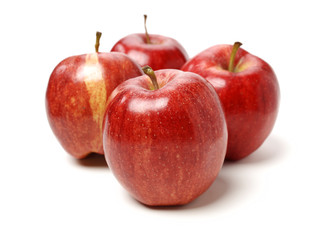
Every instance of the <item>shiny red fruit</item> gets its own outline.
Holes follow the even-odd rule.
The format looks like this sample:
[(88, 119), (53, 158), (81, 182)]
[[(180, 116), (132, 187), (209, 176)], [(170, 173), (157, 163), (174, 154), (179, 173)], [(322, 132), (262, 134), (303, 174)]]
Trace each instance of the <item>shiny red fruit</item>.
[(46, 94), (46, 107), (48, 119), (51, 127), (54, 133), (65, 150), (75, 158), (82, 158), (93, 152), (103, 154), (102, 139), (102, 121), (105, 110), (107, 100), (113, 90), (122, 82), (130, 78), (142, 75), (143, 73), (140, 67), (132, 60), (124, 54), (120, 53), (98, 53), (94, 53), (74, 56), (65, 59), (56, 66), (51, 75), (49, 81)]
[(182, 45), (174, 39), (160, 35), (150, 34), (150, 39), (151, 43), (147, 43), (146, 36), (145, 34), (142, 34), (132, 34), (125, 37), (118, 41), (113, 47), (110, 51), (115, 51), (124, 53), (133, 59), (142, 66), (149, 65), (153, 70), (164, 69), (180, 69), (183, 65), (188, 59), (188, 55)]
[(113, 92), (109, 103), (107, 107), (104, 122), (103, 138), (105, 155), (108, 164), (118, 180), (130, 193), (133, 197), (144, 204), (153, 206), (168, 205), (182, 205), (190, 202), (206, 191), (213, 182), (221, 169), (226, 151), (227, 137), (226, 123), (219, 99), (214, 89), (208, 82), (198, 75), (193, 73), (186, 73), (179, 70), (160, 70), (155, 72), (159, 88), (155, 90), (151, 78), (145, 75), (128, 80), (117, 87)]
[(247, 156), (261, 146), (270, 133), (275, 123), (278, 111), (280, 92), (278, 82), (275, 74), (272, 68), (266, 62), (242, 49), (238, 49), (234, 64), (234, 69), (232, 72), (228, 71), (229, 62), (232, 50), (232, 45), (216, 45), (200, 53), (186, 63), (182, 68), (183, 71), (188, 71), (196, 73), (202, 76), (212, 84), (220, 98), (226, 116), (228, 131), (228, 145), (226, 159), (238, 160)]

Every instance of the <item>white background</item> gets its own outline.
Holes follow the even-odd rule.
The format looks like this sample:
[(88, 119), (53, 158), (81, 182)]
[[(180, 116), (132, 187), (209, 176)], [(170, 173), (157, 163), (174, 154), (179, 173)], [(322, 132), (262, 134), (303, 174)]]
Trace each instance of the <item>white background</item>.
[[(0, 239), (199, 239), (334, 239), (335, 208), (334, 185), (335, 181), (334, 128), (335, 79), (333, 75), (335, 46), (334, 27), (335, 19), (332, 1), (209, 1), (144, 1), (29, 1), (2, 1), (0, 8), (1, 37), (0, 42), (1, 79), (0, 92), (1, 121), (0, 128), (1, 147), (0, 162)], [(269, 138), (254, 154), (237, 163), (225, 164), (217, 179), (209, 190), (189, 205), (171, 208), (148, 208), (133, 200), (115, 179), (102, 158), (89, 159), (78, 161), (69, 156), (61, 147), (50, 129), (45, 112), (45, 92), (49, 77), (54, 67), (63, 59), (70, 56), (94, 51), (95, 35), (96, 30), (103, 32), (100, 51), (109, 51), (116, 41), (128, 34), (143, 31), (143, 13), (148, 14), (148, 32), (176, 38), (185, 48), (191, 57), (214, 44), (243, 42), (243, 48), (267, 61), (275, 69), (281, 88), (281, 102), (279, 114), (275, 127)]]

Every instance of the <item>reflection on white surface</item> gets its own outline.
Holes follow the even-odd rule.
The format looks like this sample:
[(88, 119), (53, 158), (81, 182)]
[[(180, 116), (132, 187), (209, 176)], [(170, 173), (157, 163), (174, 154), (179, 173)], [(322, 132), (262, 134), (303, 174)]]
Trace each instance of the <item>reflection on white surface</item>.
[(168, 103), (169, 99), (167, 98), (161, 98), (157, 99), (134, 99), (130, 102), (129, 107), (130, 111), (134, 112), (143, 113), (147, 112), (148, 111), (158, 111), (166, 107)]

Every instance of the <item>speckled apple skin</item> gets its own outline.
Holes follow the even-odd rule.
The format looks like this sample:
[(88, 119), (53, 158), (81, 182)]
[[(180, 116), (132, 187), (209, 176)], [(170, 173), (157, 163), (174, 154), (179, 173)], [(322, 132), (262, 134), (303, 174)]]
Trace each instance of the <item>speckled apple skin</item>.
[(130, 78), (142, 75), (143, 73), (139, 65), (124, 54), (120, 53), (93, 53), (69, 57), (65, 59), (56, 66), (50, 77), (46, 93), (46, 109), (49, 122), (52, 129), (57, 138), (63, 147), (69, 154), (78, 159), (83, 158), (91, 153), (103, 154), (102, 139), (102, 122), (108, 98), (114, 89), (122, 82)]
[(279, 108), (280, 92), (279, 85), (275, 73), (268, 63), (240, 48), (237, 53), (235, 60), (235, 68), (234, 72), (228, 72), (228, 68), (232, 45), (227, 45), (223, 44), (214, 46), (200, 53), (186, 63), (182, 68), (183, 71), (188, 71), (196, 73), (202, 76), (212, 84), (220, 98), (226, 116), (228, 131), (228, 143), (226, 159), (233, 160), (239, 160), (249, 155), (261, 146), (272, 130), (276, 120)]
[(150, 34), (151, 45), (146, 43), (146, 35), (139, 33), (137, 34), (132, 34), (125, 37), (118, 41), (113, 47), (111, 51), (121, 52), (125, 53), (143, 67), (146, 65), (150, 66), (153, 70), (166, 69), (180, 69), (183, 65), (188, 59), (188, 55), (186, 51), (181, 44), (174, 39), (162, 35)]
[(118, 180), (130, 193), (137, 200), (147, 205), (156, 206), (182, 205), (190, 202), (206, 191), (213, 182), (221, 169), (226, 151), (227, 137), (226, 123), (219, 99), (213, 87), (205, 80), (197, 74), (183, 72), (179, 70), (161, 70), (155, 72), (161, 89), (154, 90), (150, 78), (145, 75), (127, 81), (117, 87), (112, 94), (111, 99), (107, 107), (104, 122), (103, 136), (105, 156), (108, 164)]

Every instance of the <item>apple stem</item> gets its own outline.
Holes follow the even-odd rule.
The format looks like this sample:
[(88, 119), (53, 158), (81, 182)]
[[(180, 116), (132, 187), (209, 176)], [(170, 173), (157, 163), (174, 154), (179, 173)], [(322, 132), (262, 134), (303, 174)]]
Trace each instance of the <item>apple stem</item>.
[(153, 69), (149, 66), (145, 65), (147, 66), (142, 67), (143, 72), (150, 78), (153, 84), (154, 88), (154, 90), (158, 90), (159, 88), (159, 87), (156, 76)]
[(102, 33), (97, 31), (96, 34), (96, 39), (95, 50), (98, 54), (100, 44), (100, 40)]
[(239, 42), (235, 42), (233, 46), (231, 54), (230, 59), (228, 70), (230, 72), (234, 72), (234, 63), (236, 54), (239, 48), (239, 47), (243, 44)]
[(144, 25), (145, 29), (146, 41), (147, 44), (151, 44), (151, 43), (147, 29), (146, 23), (147, 17), (146, 13), (145, 15), (144, 13)]

